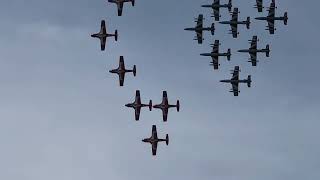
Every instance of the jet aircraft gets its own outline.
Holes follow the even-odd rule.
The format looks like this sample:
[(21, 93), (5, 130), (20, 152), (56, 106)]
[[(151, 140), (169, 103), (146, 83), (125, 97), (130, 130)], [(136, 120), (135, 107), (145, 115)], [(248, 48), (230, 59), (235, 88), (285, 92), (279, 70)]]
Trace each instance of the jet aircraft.
[(214, 48), (213, 49), (211, 53), (204, 53), (199, 55), (204, 56), (210, 56), (212, 59), (212, 61), (210, 65), (212, 65), (213, 66), (215, 70), (219, 68), (220, 64), (219, 63), (219, 56), (226, 56), (228, 61), (230, 61), (231, 55), (231, 51), (229, 48), (228, 51), (225, 53), (219, 53), (219, 44), (220, 46), (219, 40), (215, 40), (215, 43), (210, 45)]
[(203, 35), (203, 31), (211, 31), (211, 34), (214, 35), (215, 27), (213, 22), (211, 26), (212, 27), (206, 27), (208, 28), (203, 27), (203, 21), (204, 19), (202, 14), (200, 14), (196, 20), (195, 18), (195, 22), (197, 23), (196, 27), (192, 28), (186, 28), (183, 30), (190, 31), (195, 31), (196, 33), (196, 37), (193, 39), (198, 41), (198, 44), (202, 44), (203, 40), (204, 40)]
[(169, 143), (169, 137), (167, 133), (166, 135), (166, 139), (159, 139), (157, 135), (157, 132), (156, 125), (153, 125), (152, 128), (152, 134), (150, 138), (146, 138), (142, 140), (142, 141), (146, 143), (150, 143), (152, 146), (152, 155), (155, 156), (156, 156), (157, 152), (158, 142), (166, 142), (166, 145), (170, 144)]
[(263, 20), (268, 22), (268, 25), (265, 27), (269, 28), (265, 30), (269, 30), (270, 35), (271, 34), (274, 34), (276, 29), (275, 28), (275, 22), (276, 20), (281, 21), (283, 21), (286, 26), (287, 24), (288, 18), (288, 14), (289, 13), (285, 12), (283, 17), (276, 17), (275, 14), (275, 10), (277, 7), (275, 5), (275, 0), (272, 0), (271, 4), (269, 10), (268, 8), (269, 13), (267, 17), (258, 17), (254, 19), (259, 20)]
[(138, 90), (136, 90), (135, 101), (132, 103), (127, 104), (124, 106), (132, 108), (135, 110), (135, 120), (138, 121), (140, 116), (141, 108), (144, 107), (149, 107), (150, 112), (152, 109), (152, 100), (149, 101), (149, 104), (142, 104), (141, 102), (140, 91)]
[(220, 4), (220, 0), (214, 0), (214, 2), (210, 5), (202, 5), (202, 7), (208, 8), (212, 8), (213, 10), (212, 18), (213, 16), (215, 19), (215, 21), (219, 21), (220, 17), (221, 17), (220, 12), (220, 8), (228, 8), (229, 12), (231, 12), (232, 6), (232, 0), (229, 0), (229, 3), (227, 4)]
[(113, 3), (115, 3), (117, 6), (118, 12), (118, 16), (122, 16), (122, 12), (124, 3), (127, 2), (131, 2), (133, 7), (135, 4), (135, 0), (108, 0), (108, 2)]
[(101, 47), (101, 51), (104, 51), (105, 50), (106, 42), (107, 37), (114, 37), (116, 42), (118, 38), (118, 33), (116, 29), (114, 34), (108, 34), (106, 30), (106, 27), (105, 20), (103, 20), (102, 19), (101, 24), (100, 32), (95, 34), (92, 34), (91, 37), (95, 38), (99, 38), (100, 40)]
[(248, 76), (248, 79), (243, 80), (239, 80), (239, 74), (240, 70), (239, 66), (235, 66), (235, 67), (232, 74), (233, 75), (231, 79), (229, 80), (221, 80), (220, 82), (226, 83), (230, 83), (232, 84), (232, 88), (229, 92), (235, 93), (234, 94), (234, 96), (238, 96), (240, 92), (239, 89), (239, 83), (247, 83), (248, 87), (251, 87), (252, 80), (251, 79), (251, 75)]
[(263, 0), (256, 0), (256, 6), (255, 4), (254, 8), (258, 9), (258, 12), (263, 12), (263, 7), (264, 9), (263, 4)]
[(154, 105), (153, 108), (157, 109), (161, 109), (162, 111), (163, 117), (163, 121), (166, 122), (167, 120), (169, 107), (170, 108), (176, 107), (176, 108), (179, 113), (180, 108), (180, 104), (178, 99), (176, 105), (170, 105), (168, 101), (167, 91), (163, 91), (162, 103), (160, 104)]
[(113, 73), (120, 75), (119, 76), (119, 80), (120, 86), (123, 86), (125, 78), (125, 73), (130, 72), (132, 72), (135, 77), (136, 75), (136, 65), (133, 66), (133, 70), (129, 70), (125, 69), (125, 65), (123, 56), (120, 56), (119, 65), (120, 66), (116, 69), (111, 70), (108, 72)]
[(231, 13), (232, 17), (230, 21), (223, 21), (218, 23), (223, 24), (229, 24), (231, 27), (230, 34), (234, 35), (233, 36), (233, 38), (237, 38), (239, 33), (238, 30), (238, 25), (241, 24), (246, 25), (247, 29), (250, 29), (250, 16), (249, 18), (248, 16), (246, 21), (238, 21), (238, 14), (240, 13), (238, 9), (239, 8), (234, 8), (234, 10), (232, 14)]
[(257, 61), (258, 63), (257, 57), (257, 53), (266, 53), (266, 57), (269, 57), (270, 51), (269, 44), (268, 46), (267, 44), (265, 49), (257, 49), (257, 42), (259, 41), (257, 37), (258, 36), (253, 36), (252, 40), (249, 40), (250, 44), (251, 42), (251, 47), (248, 49), (239, 50), (238, 52), (248, 53), (250, 54), (250, 58), (248, 62), (251, 62), (252, 64), (252, 66), (257, 66)]

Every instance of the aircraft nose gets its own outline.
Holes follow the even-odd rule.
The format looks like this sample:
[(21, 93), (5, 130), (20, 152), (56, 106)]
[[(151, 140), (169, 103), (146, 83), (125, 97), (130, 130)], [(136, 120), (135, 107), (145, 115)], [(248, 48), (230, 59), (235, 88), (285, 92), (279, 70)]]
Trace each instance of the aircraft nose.
[(129, 107), (129, 104), (125, 104), (126, 107)]

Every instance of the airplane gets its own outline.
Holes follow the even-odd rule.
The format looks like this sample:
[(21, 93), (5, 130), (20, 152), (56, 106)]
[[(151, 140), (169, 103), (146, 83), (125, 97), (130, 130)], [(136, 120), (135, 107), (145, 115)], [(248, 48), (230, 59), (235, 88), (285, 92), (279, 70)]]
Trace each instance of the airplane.
[(167, 91), (163, 91), (163, 95), (162, 102), (161, 104), (154, 105), (153, 108), (157, 109), (161, 109), (162, 111), (163, 117), (163, 121), (166, 122), (167, 120), (169, 107), (170, 108), (176, 107), (178, 112), (179, 112), (180, 108), (180, 104), (178, 99), (176, 105), (170, 105), (168, 101)]
[(246, 25), (247, 29), (250, 29), (250, 16), (249, 18), (248, 16), (246, 21), (238, 21), (238, 14), (240, 13), (238, 9), (239, 8), (234, 8), (234, 10), (232, 14), (230, 15), (232, 15), (232, 19), (229, 21), (223, 21), (218, 23), (223, 24), (230, 24), (231, 27), (230, 34), (234, 35), (233, 36), (233, 38), (237, 38), (239, 33), (238, 30), (238, 24), (242, 24)]
[(232, 0), (229, 0), (229, 3), (227, 4), (220, 4), (220, 0), (214, 0), (214, 2), (210, 5), (203, 5), (201, 6), (207, 8), (211, 8), (213, 9), (213, 13), (211, 17), (214, 17), (215, 19), (215, 21), (219, 21), (220, 16), (221, 18), (220, 12), (220, 8), (228, 8), (229, 12), (231, 12), (232, 4)]
[(269, 13), (267, 17), (258, 17), (254, 19), (259, 20), (263, 20), (268, 22), (268, 25), (265, 27), (269, 28), (265, 30), (269, 30), (270, 35), (271, 34), (274, 34), (276, 29), (275, 28), (275, 22), (276, 20), (281, 21), (283, 21), (285, 26), (286, 24), (287, 26), (288, 18), (288, 14), (289, 13), (285, 12), (283, 17), (276, 17), (275, 14), (275, 10), (277, 7), (275, 5), (275, 0), (272, 0), (271, 4), (269, 10), (268, 8)]
[(258, 63), (257, 57), (257, 53), (266, 53), (266, 57), (269, 57), (270, 52), (270, 48), (267, 44), (265, 49), (257, 49), (257, 42), (260, 40), (256, 37), (258, 36), (253, 36), (252, 40), (249, 40), (249, 43), (251, 43), (251, 47), (248, 49), (238, 50), (238, 52), (248, 53), (250, 54), (250, 58), (248, 62), (251, 62), (252, 64), (252, 66), (257, 66), (257, 61)]
[(135, 101), (132, 103), (127, 104), (124, 106), (129, 107), (135, 109), (135, 120), (138, 121), (140, 116), (140, 112), (142, 107), (149, 107), (150, 112), (152, 109), (152, 100), (149, 101), (149, 104), (142, 104), (141, 102), (140, 91), (138, 90), (136, 90)]
[(108, 72), (113, 73), (120, 75), (119, 76), (119, 80), (120, 86), (123, 86), (125, 78), (125, 73), (130, 72), (132, 72), (135, 77), (136, 75), (136, 65), (133, 66), (133, 70), (129, 70), (125, 69), (125, 65), (123, 56), (120, 56), (119, 65), (120, 66), (116, 69), (111, 70)]
[(202, 14), (200, 14), (197, 19), (195, 17), (195, 22), (197, 23), (196, 27), (192, 28), (186, 28), (183, 30), (190, 31), (195, 31), (196, 33), (196, 37), (193, 39), (198, 41), (198, 44), (202, 44), (203, 40), (204, 40), (203, 35), (203, 31), (211, 31), (211, 34), (214, 35), (215, 27), (214, 23), (212, 23), (211, 27), (206, 27), (208, 28), (203, 27), (203, 21), (204, 19)]
[(159, 139), (157, 135), (157, 132), (156, 125), (153, 125), (152, 128), (152, 134), (150, 138), (146, 138), (142, 140), (142, 142), (149, 143), (152, 145), (152, 155), (155, 156), (156, 156), (158, 144), (158, 142), (166, 142), (166, 145), (169, 145), (169, 138), (168, 134), (166, 134), (166, 138), (164, 139)]
[(248, 76), (248, 79), (240, 80), (239, 79), (239, 74), (240, 70), (239, 66), (235, 66), (235, 67), (232, 74), (233, 74), (232, 78), (229, 80), (221, 80), (220, 82), (226, 83), (230, 83), (232, 84), (232, 88), (229, 92), (235, 93), (234, 94), (234, 96), (238, 96), (240, 92), (239, 89), (239, 83), (247, 83), (247, 86), (250, 87), (251, 87), (252, 80), (251, 79), (251, 75)]
[(258, 9), (258, 12), (263, 12), (263, 7), (264, 9), (263, 4), (263, 0), (256, 0), (256, 6), (255, 4), (254, 8)]
[(118, 32), (116, 29), (114, 34), (108, 34), (106, 31), (106, 27), (105, 20), (102, 20), (101, 23), (101, 28), (99, 33), (93, 34), (90, 36), (94, 38), (99, 38), (100, 40), (101, 47), (101, 51), (104, 51), (105, 49), (106, 41), (107, 37), (114, 37), (116, 42), (118, 38)]
[(131, 2), (133, 7), (135, 4), (135, 0), (108, 0), (108, 2), (113, 3), (115, 3), (117, 6), (118, 12), (118, 16), (122, 16), (122, 12), (124, 3), (127, 2)]
[(212, 61), (210, 65), (212, 65), (213, 66), (215, 70), (219, 68), (220, 64), (219, 63), (219, 56), (226, 56), (228, 61), (230, 61), (231, 55), (231, 51), (229, 48), (228, 51), (225, 53), (219, 53), (219, 44), (220, 46), (219, 40), (215, 40), (215, 43), (210, 45), (212, 46), (210, 47), (213, 47), (213, 49), (211, 53), (204, 53), (199, 55), (204, 56), (210, 56), (212, 59)]

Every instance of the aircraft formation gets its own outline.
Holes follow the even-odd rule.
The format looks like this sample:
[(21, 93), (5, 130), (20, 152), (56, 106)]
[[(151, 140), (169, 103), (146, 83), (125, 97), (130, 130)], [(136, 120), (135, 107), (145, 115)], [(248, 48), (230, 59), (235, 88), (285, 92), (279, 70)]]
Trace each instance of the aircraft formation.
[[(169, 104), (168, 94), (167, 91), (163, 91), (162, 98), (162, 102), (158, 104), (153, 105), (151, 99), (147, 104), (143, 104), (141, 100), (140, 90), (136, 90), (135, 98), (134, 102), (126, 104), (125, 103), (125, 107), (132, 108), (135, 112), (134, 119), (139, 122), (141, 110), (143, 108), (148, 108), (150, 112), (154, 109), (158, 109), (162, 111), (162, 116), (163, 122), (167, 122), (168, 118), (169, 108), (175, 108), (179, 113), (180, 107), (180, 103), (178, 99), (175, 105)], [(115, 30), (113, 34), (107, 32), (107, 26), (105, 20), (101, 20), (100, 27), (100, 31), (91, 35), (92, 38), (96, 38), (100, 40), (100, 50), (105, 51), (108, 38), (113, 38), (116, 42), (118, 39), (118, 30)], [(117, 68), (109, 70), (110, 73), (118, 75), (119, 83), (119, 87), (123, 87), (125, 83), (125, 75), (128, 73), (132, 73), (135, 77), (137, 73), (137, 69), (136, 65), (133, 65), (132, 69), (127, 69), (125, 63), (124, 56), (120, 56), (119, 60), (119, 64)], [(150, 143), (152, 147), (152, 156), (156, 156), (157, 152), (158, 142), (166, 142), (167, 146), (169, 143), (169, 136), (167, 133), (165, 139), (158, 138), (156, 125), (152, 125), (152, 133), (150, 138), (144, 138), (141, 142)], [(131, 2), (132, 6), (136, 5), (135, 4), (135, 0), (108, 0), (109, 3), (113, 3), (117, 5), (117, 15), (122, 17), (123, 11), (123, 7), (126, 2)]]
[[(231, 29), (229, 31), (233, 38), (238, 38), (239, 33), (238, 29), (238, 25), (245, 25), (247, 29), (250, 29), (251, 21), (249, 16), (244, 20), (239, 20), (239, 15), (240, 11), (237, 7), (233, 7), (232, 0), (230, 0), (225, 4), (221, 4), (220, 0), (213, 0), (213, 3), (208, 5), (202, 5), (201, 7), (207, 8), (211, 8), (213, 12), (211, 16), (214, 18), (214, 21), (219, 21), (219, 24), (230, 25)], [(285, 25), (287, 25), (288, 19), (288, 14), (286, 11), (282, 17), (277, 17), (275, 14), (276, 7), (275, 0), (271, 0), (270, 7), (266, 10), (268, 11), (268, 15), (264, 17), (256, 17), (255, 20), (267, 21), (268, 25), (266, 27), (270, 34), (274, 34), (276, 29), (275, 26), (275, 21), (283, 21)], [(241, 49), (236, 52), (243, 53), (249, 53), (250, 57), (248, 62), (250, 62), (253, 66), (257, 66), (258, 61), (257, 57), (258, 53), (265, 53), (268, 58), (270, 55), (270, 46), (268, 43), (265, 48), (261, 49), (257, 48), (259, 39), (255, 34), (252, 38), (253, 39), (249, 40), (250, 46), (248, 49)], [(214, 70), (218, 70), (220, 65), (219, 57), (226, 57), (229, 62), (231, 59), (231, 51), (230, 47), (226, 52), (220, 52), (219, 47), (221, 45), (219, 40), (215, 40), (214, 44), (210, 44), (212, 48), (211, 52), (199, 54), (203, 56), (211, 57), (212, 61), (210, 63)], [(197, 44), (202, 44), (204, 40), (203, 35), (203, 31), (210, 31), (213, 36), (215, 33), (215, 23), (211, 23), (211, 27), (204, 27), (204, 17), (201, 13), (195, 20), (196, 26), (192, 28), (186, 28), (183, 30), (190, 31), (195, 31), (196, 35), (194, 39), (199, 43)], [(242, 80), (238, 77), (241, 71), (239, 66), (235, 66), (235, 67), (232, 71), (232, 75), (231, 79), (226, 80), (222, 80), (219, 82), (225, 83), (229, 83), (233, 86), (230, 91), (235, 96), (239, 96), (239, 83), (245, 83), (249, 87), (251, 87), (252, 80), (251, 79), (251, 75), (248, 75), (248, 78)], [(221, 16), (220, 13), (220, 8), (227, 8), (231, 16), (231, 19), (227, 21), (220, 21)], [(265, 7), (263, 5), (263, 0), (256, 0), (255, 8), (261, 13)]]
[[(239, 20), (239, 10), (237, 7), (233, 7), (232, 0), (230, 0), (225, 4), (221, 4), (219, 0), (213, 0), (213, 3), (208, 5), (202, 5), (203, 8), (210, 8), (213, 10), (212, 17), (221, 24), (230, 25), (231, 28), (229, 32), (233, 38), (238, 38), (239, 33), (238, 30), (238, 25), (245, 25), (247, 29), (250, 29), (250, 17), (248, 17), (244, 20)], [(162, 116), (163, 122), (168, 122), (168, 113), (170, 108), (175, 108), (179, 113), (180, 109), (180, 103), (178, 99), (175, 105), (169, 104), (168, 95), (167, 91), (163, 91), (161, 103), (153, 105), (152, 100), (144, 104), (141, 100), (140, 90), (136, 90), (134, 102), (126, 104), (124, 106), (135, 110), (134, 120), (139, 121), (142, 108), (148, 108), (150, 112), (153, 109), (158, 109), (162, 111)], [(199, 55), (201, 56), (211, 57), (212, 60), (210, 64), (214, 70), (218, 70), (220, 65), (219, 57), (226, 57), (227, 61), (231, 61), (231, 49), (229, 48), (224, 52), (220, 52), (219, 46), (221, 45), (219, 40), (215, 40), (213, 44), (211, 44), (212, 50), (208, 53), (203, 53)], [(267, 11), (270, 13), (265, 17), (256, 17), (255, 20), (262, 20), (268, 23), (267, 27), (270, 34), (274, 34), (276, 29), (275, 26), (275, 21), (283, 21), (286, 26), (287, 25), (288, 15), (286, 11), (283, 17), (276, 17), (275, 12), (276, 7), (275, 0), (271, 0), (271, 4)], [(221, 80), (222, 83), (229, 83), (233, 86), (230, 91), (235, 96), (239, 96), (239, 84), (246, 84), (250, 88), (252, 83), (251, 75), (247, 75), (247, 79), (240, 79), (240, 74), (241, 70), (239, 66), (235, 66), (231, 73), (232, 75), (231, 79)], [(258, 53), (265, 53), (268, 58), (270, 55), (270, 46), (266, 44), (266, 48), (260, 49), (257, 46), (259, 39), (255, 34), (250, 41), (250, 48), (238, 50), (239, 53), (249, 53), (250, 56), (249, 61), (253, 66), (257, 66), (257, 57)], [(195, 40), (200, 44), (204, 42), (203, 33), (205, 31), (210, 31), (212, 36), (215, 34), (215, 23), (211, 23), (211, 25), (204, 27), (204, 17), (202, 13), (195, 19), (196, 27), (185, 28), (186, 31), (194, 31), (196, 34)], [(118, 39), (118, 32), (116, 29), (112, 35), (107, 32), (106, 20), (101, 20), (100, 31), (97, 33), (91, 35), (91, 37), (100, 39), (100, 50), (105, 51), (107, 40), (109, 37), (113, 37), (116, 42)], [(120, 56), (118, 68), (109, 70), (110, 73), (119, 75), (119, 86), (124, 87), (125, 77), (126, 73), (132, 73), (135, 77), (137, 73), (136, 65), (133, 65), (132, 69), (126, 69), (125, 65), (124, 56)], [(151, 137), (143, 139), (141, 142), (150, 143), (152, 147), (152, 155), (157, 155), (158, 142), (165, 142), (167, 146), (169, 143), (169, 136), (167, 133), (164, 139), (158, 138), (156, 125), (153, 125)], [(132, 6), (135, 6), (135, 0), (108, 0), (109, 3), (113, 3), (117, 5), (117, 12), (118, 16), (122, 16), (123, 12), (123, 7), (126, 2), (131, 2)], [(231, 16), (231, 19), (227, 21), (220, 21), (221, 16), (220, 13), (220, 8), (226, 8), (229, 12)], [(259, 13), (263, 12), (264, 7), (263, 4), (263, 0), (256, 0), (256, 5), (253, 7), (257, 9)]]

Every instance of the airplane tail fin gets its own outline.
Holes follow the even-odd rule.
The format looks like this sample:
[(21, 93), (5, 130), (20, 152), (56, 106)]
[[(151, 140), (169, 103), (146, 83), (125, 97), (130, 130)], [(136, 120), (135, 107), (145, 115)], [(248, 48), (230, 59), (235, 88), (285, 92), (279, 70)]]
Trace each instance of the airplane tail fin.
[(178, 99), (177, 101), (176, 106), (178, 113), (180, 110), (180, 103)]
[(116, 42), (118, 39), (118, 32), (119, 31), (115, 30), (115, 33), (114, 36)]
[(132, 71), (134, 76), (136, 76), (136, 66), (135, 64)]
[(150, 100), (149, 103), (149, 110), (152, 111), (152, 100)]
[(269, 57), (270, 55), (270, 46), (268, 44), (266, 47), (266, 57)]
[(229, 12), (231, 12), (232, 8), (232, 0), (229, 0), (228, 7)]
[(227, 60), (230, 61), (231, 57), (231, 49), (228, 49), (227, 56)]
[(135, 6), (135, 0), (131, 0), (132, 6)]
[(166, 145), (169, 145), (169, 136), (170, 135), (166, 134)]
[(250, 29), (250, 17), (247, 17), (246, 25), (247, 29)]
[(288, 13), (286, 11), (284, 14), (284, 24), (287, 25), (288, 17)]
[(211, 34), (214, 35), (215, 31), (215, 25), (216, 24), (212, 23), (211, 28)]
[(251, 75), (249, 75), (247, 80), (247, 84), (250, 89), (252, 81), (251, 79)]

